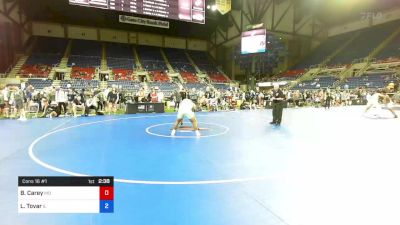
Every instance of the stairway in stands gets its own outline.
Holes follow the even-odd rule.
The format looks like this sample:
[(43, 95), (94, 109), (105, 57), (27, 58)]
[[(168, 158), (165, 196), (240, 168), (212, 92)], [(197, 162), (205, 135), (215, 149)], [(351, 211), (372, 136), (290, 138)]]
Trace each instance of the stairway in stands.
[(36, 46), (37, 40), (38, 40), (37, 37), (33, 37), (33, 39), (31, 43), (29, 45), (26, 51), (26, 54), (24, 55), (17, 55), (18, 59), (19, 58), (16, 64), (13, 68), (8, 75), (8, 77), (12, 78), (16, 78), (15, 77), (20, 74), (19, 73), (21, 68), (26, 62), (33, 51), (35, 46)]
[(297, 84), (302, 82), (305, 81), (313, 79), (319, 74), (323, 71), (327, 64), (336, 56), (343, 51), (356, 39), (360, 36), (361, 32), (357, 32), (349, 39), (339, 48), (332, 53), (325, 59), (320, 63), (318, 67), (309, 69), (306, 73), (297, 80), (290, 86), (293, 87), (297, 85)]
[(108, 86), (108, 82), (106, 81), (101, 81), (99, 87), (101, 90), (105, 90)]
[(135, 47), (132, 48), (134, 54), (136, 67), (140, 70), (144, 69), (143, 68), (142, 65), (140, 61), (139, 55)]
[(193, 59), (191, 57), (189, 53), (185, 50), (185, 53), (188, 59), (191, 64), (195, 69), (197, 74), (201, 74), (202, 72), (199, 68), (195, 63)]
[(160, 51), (165, 63), (166, 63), (169, 73), (175, 73), (175, 72), (166, 55), (162, 48), (160, 48)]
[(59, 80), (53, 80), (52, 86), (57, 87), (61, 87), (61, 81)]
[(29, 57), (28, 55), (22, 55), (19, 59), (16, 64), (10, 72), (8, 76), (8, 77), (13, 78), (14, 78), (18, 75), (21, 68), (25, 63)]
[(381, 51), (383, 51), (385, 47), (391, 43), (400, 33), (400, 27), (396, 30), (388, 37), (378, 46), (367, 56), (365, 60), (366, 64), (354, 75), (357, 76), (362, 76), (370, 67), (374, 59), (374, 57), (378, 55)]
[[(73, 41), (71, 40), (69, 40), (65, 51), (63, 57), (60, 62), (58, 66), (58, 68), (63, 69), (67, 70), (66, 71), (64, 78), (66, 80), (70, 80), (71, 78), (70, 79), (71, 72), (71, 68), (68, 67), (68, 59), (70, 55), (72, 47)], [(49, 74), (49, 78), (50, 77), (53, 71)], [(54, 77), (54, 73), (53, 76), (51, 77)], [(54, 71), (54, 68), (53, 69)]]
[(102, 45), (102, 52), (101, 67), (100, 66), (101, 71), (104, 71), (108, 69), (107, 62), (106, 51), (107, 53), (106, 49), (106, 45), (104, 42)]
[(357, 32), (349, 39), (339, 48), (334, 52), (327, 57), (323, 62), (321, 62), (322, 67), (326, 66), (330, 61), (340, 53), (345, 50), (349, 45), (353, 43), (354, 40), (358, 38), (361, 34), (360, 30), (359, 32)]

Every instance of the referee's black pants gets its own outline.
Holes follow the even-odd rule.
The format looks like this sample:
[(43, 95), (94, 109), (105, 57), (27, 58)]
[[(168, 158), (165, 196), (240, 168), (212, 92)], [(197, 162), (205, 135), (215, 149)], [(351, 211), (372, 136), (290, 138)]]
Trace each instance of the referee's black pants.
[(271, 121), (275, 124), (279, 125), (281, 123), (283, 110), (284, 106), (283, 101), (272, 102), (272, 107), (273, 121)]

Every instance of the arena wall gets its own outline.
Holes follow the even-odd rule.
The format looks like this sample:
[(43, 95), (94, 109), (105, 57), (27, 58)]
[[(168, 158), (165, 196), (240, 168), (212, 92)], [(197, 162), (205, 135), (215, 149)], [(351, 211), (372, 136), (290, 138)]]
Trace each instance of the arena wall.
[(100, 29), (100, 39), (101, 41), (112, 42), (125, 43), (129, 43), (128, 34), (128, 32), (116, 30), (106, 29)]
[(164, 37), (164, 47), (174, 48), (185, 49), (186, 49), (186, 41), (188, 41), (184, 38), (166, 37)]
[(208, 45), (207, 41), (202, 40), (188, 39), (187, 40), (187, 49), (191, 50), (206, 51), (207, 51), (207, 45)]
[(348, 23), (333, 27), (328, 30), (328, 37), (333, 36), (345, 33), (362, 29), (381, 24), (386, 23), (400, 19), (400, 8), (395, 8), (390, 10), (381, 12), (365, 12), (361, 13), (359, 19)]
[(191, 39), (180, 37), (175, 37), (139, 32), (131, 32), (120, 30), (109, 29), (89, 27), (70, 25), (66, 25), (54, 23), (40, 22), (32, 22), (33, 35), (38, 36), (55, 37), (76, 39), (93, 40), (110, 42), (127, 43), (140, 45), (144, 45), (160, 47), (165, 47), (203, 51), (209, 50), (208, 41), (197, 39)]
[(150, 46), (163, 47), (163, 36), (154, 34), (142, 33), (138, 33), (138, 44), (141, 45), (146, 45)]
[(67, 26), (67, 33), (68, 33), (67, 37), (73, 39), (93, 40), (99, 40), (98, 37), (98, 32), (96, 28), (92, 28), (79, 26)]
[(47, 23), (35, 22), (37, 23), (33, 23), (32, 26), (33, 35), (38, 36), (45, 36), (52, 37), (65, 38), (65, 31), (63, 26), (59, 24), (51, 23)]

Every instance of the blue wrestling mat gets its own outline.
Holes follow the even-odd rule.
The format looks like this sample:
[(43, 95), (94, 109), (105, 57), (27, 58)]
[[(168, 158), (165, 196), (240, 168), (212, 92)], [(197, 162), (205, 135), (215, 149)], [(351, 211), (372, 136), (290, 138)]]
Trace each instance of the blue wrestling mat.
[[(400, 174), (399, 152), (390, 141), (384, 142), (378, 140), (398, 140), (399, 119), (372, 120), (362, 116), (364, 107), (345, 107), (328, 110), (311, 108), (299, 109), (285, 109), (282, 127), (270, 126), (271, 110), (206, 113), (197, 114), (202, 136), (196, 137), (194, 132), (185, 126), (191, 126), (190, 121), (185, 121), (184, 128), (178, 130), (175, 137), (170, 136), (171, 128), (176, 118), (175, 114), (132, 115), (77, 118), (35, 119), (24, 122), (9, 120), (0, 121), (0, 136), (1, 140), (0, 163), (1, 192), (0, 204), (2, 215), (1, 224), (25, 224), (44, 225), (57, 224), (80, 225), (89, 224), (186, 225), (283, 225), (378, 224), (394, 224), (400, 220), (394, 207), (400, 200), (398, 178)], [(79, 176), (83, 175), (100, 176), (115, 176), (114, 214), (17, 214), (17, 176)]]

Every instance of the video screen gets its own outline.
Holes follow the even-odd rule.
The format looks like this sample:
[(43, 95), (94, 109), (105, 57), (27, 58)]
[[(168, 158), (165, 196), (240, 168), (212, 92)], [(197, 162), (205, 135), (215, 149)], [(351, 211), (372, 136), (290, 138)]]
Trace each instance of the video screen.
[(266, 51), (266, 30), (264, 29), (256, 29), (258, 30), (253, 30), (244, 32), (242, 33), (241, 46), (241, 54), (261, 53)]
[(144, 0), (69, 0), (69, 4), (75, 5), (99, 8), (131, 13), (178, 20), (189, 22), (204, 24), (205, 22), (205, 0), (160, 0), (156, 1)]

